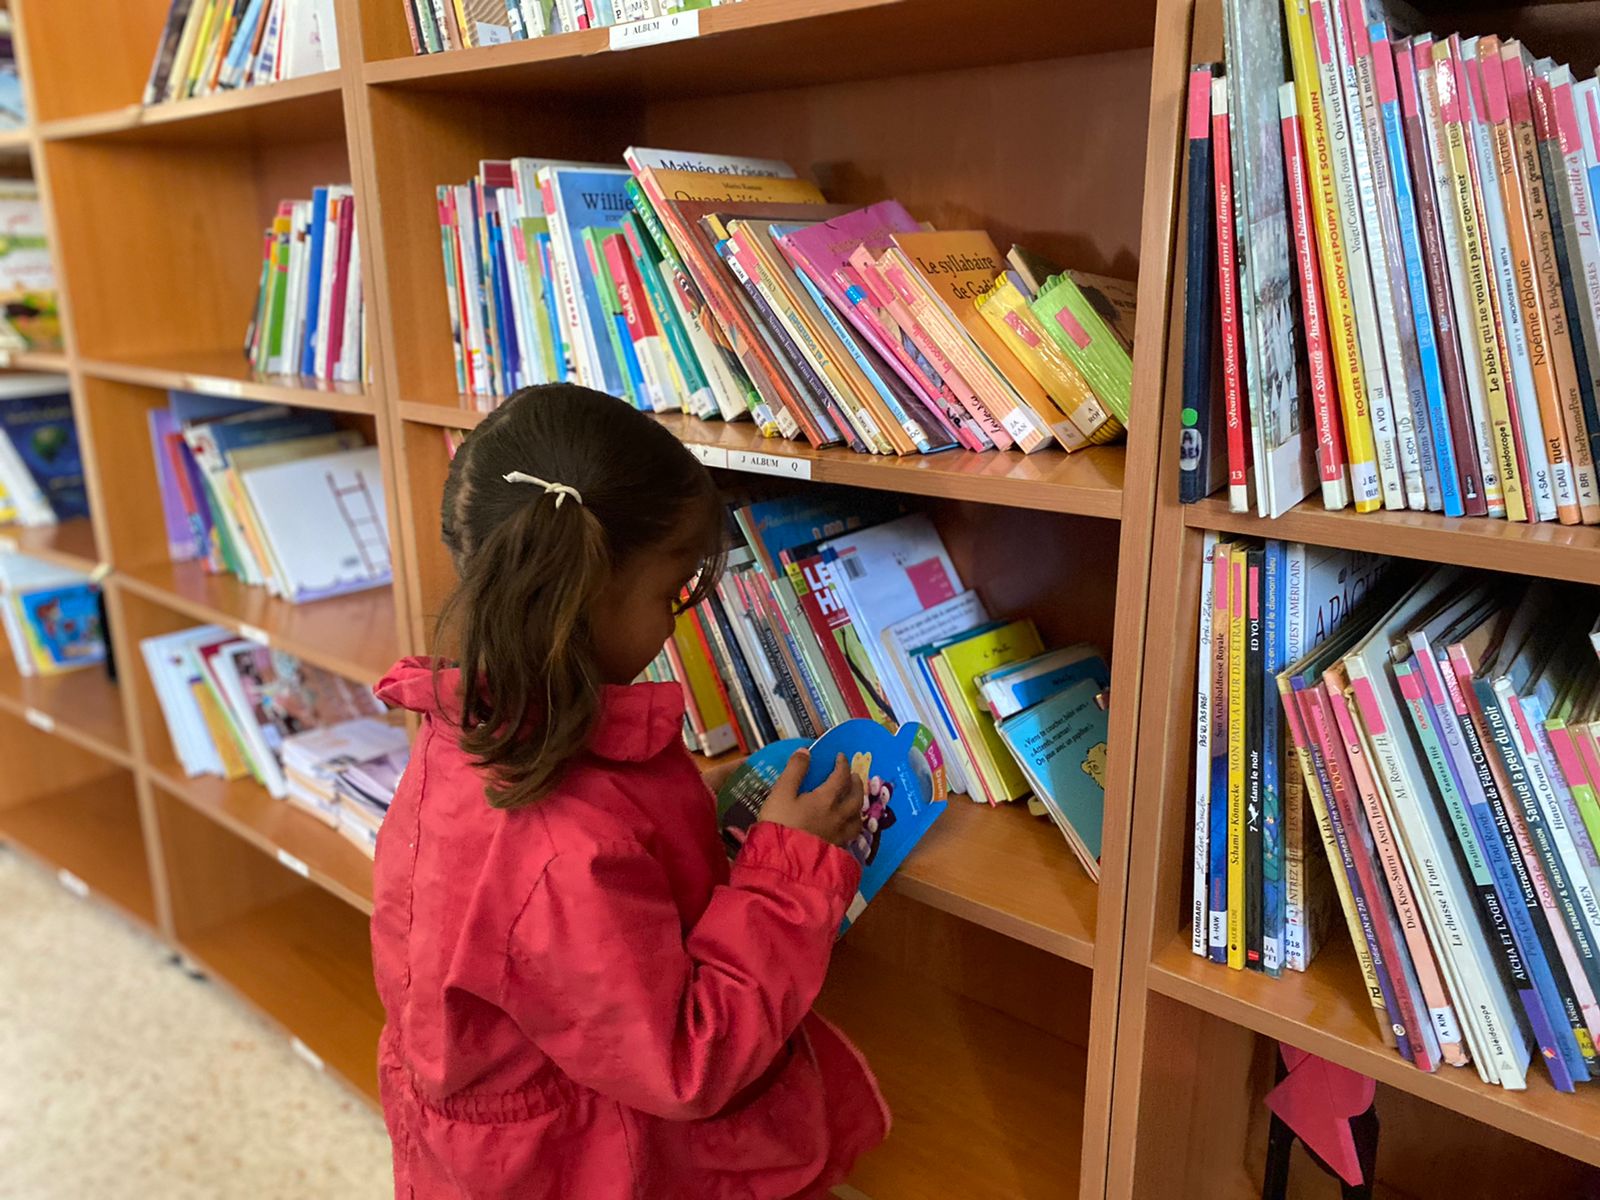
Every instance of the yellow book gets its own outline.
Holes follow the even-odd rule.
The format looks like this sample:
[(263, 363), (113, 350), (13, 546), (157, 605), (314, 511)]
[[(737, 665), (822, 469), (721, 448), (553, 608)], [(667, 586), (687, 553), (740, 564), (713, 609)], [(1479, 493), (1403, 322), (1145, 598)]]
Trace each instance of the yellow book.
[(194, 96), (205, 67), (209, 51), (224, 5), (222, 0), (207, 0), (193, 49), (193, 53), (185, 73), (181, 98)]
[(984, 673), (1004, 665), (1033, 658), (1045, 652), (1038, 631), (1031, 620), (1019, 620), (946, 647), (932, 662), (946, 701), (955, 717), (990, 803), (1010, 802), (1028, 795), (1031, 789), (1023, 772), (996, 729), (992, 714), (980, 695), (976, 679)]
[(638, 174), (647, 194), (655, 193), (668, 202), (723, 201), (740, 203), (823, 204), (826, 199), (815, 185), (800, 179), (769, 176), (741, 176), (677, 170), (648, 168)]
[(1247, 548), (1233, 544), (1228, 548), (1229, 590), (1228, 732), (1227, 919), (1228, 966), (1242, 970), (1245, 964), (1245, 770), (1247, 731), (1246, 722), (1246, 642), (1247, 638), (1246, 577)]
[(1356, 332), (1354, 307), (1349, 285), (1349, 264), (1338, 211), (1338, 190), (1331, 163), (1327, 115), (1313, 42), (1308, 0), (1284, 0), (1287, 31), (1311, 188), (1311, 206), (1320, 261), (1330, 347), (1335, 366), (1352, 499), (1358, 512), (1376, 511), (1382, 504), (1363, 364)]
[(1484, 491), (1492, 516), (1501, 505), (1506, 519), (1525, 522), (1530, 516), (1518, 467), (1493, 297), (1494, 288), (1484, 239), (1477, 217), (1470, 151), (1463, 119), (1458, 73), (1460, 69), (1448, 43), (1435, 43), (1433, 53), (1444, 146), (1463, 257), (1476, 353), (1467, 352), (1469, 370), (1475, 367), (1482, 385), (1494, 460), (1499, 473), (1498, 490), (1486, 473)]
[(729, 751), (737, 744), (732, 718), (693, 612), (685, 612), (678, 615), (673, 636), (675, 655), (682, 672), (681, 682), (690, 694), (698, 721), (696, 732), (704, 754), (712, 756)]
[(220, 759), (225, 779), (232, 781), (253, 773), (251, 765), (243, 753), (232, 725), (227, 719), (211, 684), (204, 680), (196, 680), (191, 685), (191, 691)]

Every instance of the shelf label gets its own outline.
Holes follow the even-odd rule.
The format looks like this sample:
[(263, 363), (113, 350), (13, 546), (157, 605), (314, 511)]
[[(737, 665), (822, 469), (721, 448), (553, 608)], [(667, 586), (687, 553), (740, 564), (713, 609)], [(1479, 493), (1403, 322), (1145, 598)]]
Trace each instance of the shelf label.
[(190, 376), (188, 380), (189, 389), (201, 393), (222, 398), (241, 398), (243, 394), (243, 386), (240, 381), (208, 376)]
[(723, 448), (697, 443), (684, 443), (690, 452), (701, 462), (708, 467), (725, 468), (729, 466), (729, 452)]
[(110, 564), (106, 562), (101, 562), (95, 566), (89, 575), (89, 581), (92, 585), (99, 586), (110, 575), (112, 568)]
[(631, 49), (674, 41), (690, 39), (699, 36), (699, 9), (610, 26), (609, 48), (614, 51)]
[(90, 890), (87, 884), (78, 876), (64, 867), (57, 870), (57, 881), (67, 890), (79, 898), (84, 899), (90, 895)]
[(490, 45), (507, 44), (513, 40), (511, 30), (505, 26), (486, 22), (478, 21), (476, 25), (479, 45)]
[(291, 1050), (299, 1057), (319, 1072), (325, 1071), (325, 1064), (323, 1059), (297, 1036), (291, 1036), (290, 1041)]
[(310, 874), (308, 865), (302, 860), (280, 847), (276, 853), (276, 857), (280, 864), (303, 878), (309, 878)]
[(808, 480), (812, 478), (812, 460), (800, 457), (738, 450), (729, 450), (727, 456), (727, 466), (731, 469), (783, 477)]
[(55, 719), (49, 714), (29, 706), (24, 713), (25, 719), (29, 725), (45, 733), (50, 734), (55, 732), (56, 726)]
[(244, 639), (265, 646), (270, 646), (270, 638), (266, 631), (252, 625), (240, 624), (238, 628), (239, 635)]

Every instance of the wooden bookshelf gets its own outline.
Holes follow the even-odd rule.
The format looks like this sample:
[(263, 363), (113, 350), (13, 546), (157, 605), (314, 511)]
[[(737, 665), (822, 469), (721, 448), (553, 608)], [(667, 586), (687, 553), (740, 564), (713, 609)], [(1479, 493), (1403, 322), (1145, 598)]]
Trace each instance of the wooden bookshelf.
[(0, 535), (0, 549), (12, 550), (75, 570), (92, 573), (102, 561), (99, 555), (92, 522), (85, 517), (55, 524), (31, 527), (14, 526), (5, 528)]

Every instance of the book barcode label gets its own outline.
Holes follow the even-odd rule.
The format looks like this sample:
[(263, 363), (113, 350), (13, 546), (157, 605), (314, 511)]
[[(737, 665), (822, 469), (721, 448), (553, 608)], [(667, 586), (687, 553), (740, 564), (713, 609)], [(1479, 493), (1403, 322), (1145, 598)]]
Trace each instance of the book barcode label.
[(700, 10), (692, 10), (665, 16), (611, 26), (609, 33), (609, 48), (614, 51), (630, 49), (697, 37), (700, 31), (699, 24)]
[(243, 386), (240, 381), (208, 376), (191, 376), (188, 380), (189, 390), (221, 398), (241, 398), (243, 394)]
[(65, 868), (60, 868), (57, 872), (58, 882), (67, 890), (81, 899), (89, 897), (90, 889), (84, 880)]
[(812, 463), (810, 459), (791, 456), (736, 450), (729, 450), (727, 454), (727, 466), (731, 469), (783, 477), (810, 480), (812, 476)]
[(836, 560), (837, 565), (842, 568), (846, 576), (852, 580), (861, 579), (865, 573), (863, 566), (856, 555), (852, 554)]
[(29, 725), (47, 734), (55, 732), (56, 727), (55, 719), (49, 714), (31, 707), (25, 710), (24, 716)]
[(708, 467), (726, 468), (729, 464), (729, 453), (726, 449), (698, 443), (684, 443), (690, 452), (701, 462)]
[(290, 1041), (291, 1050), (299, 1057), (320, 1072), (325, 1071), (325, 1064), (323, 1059), (297, 1036), (291, 1036)]
[(239, 635), (244, 639), (265, 646), (270, 645), (270, 638), (266, 631), (252, 625), (242, 624), (238, 627)]
[(296, 874), (304, 878), (309, 878), (309, 867), (304, 861), (281, 848), (276, 851), (276, 857), (280, 864)]

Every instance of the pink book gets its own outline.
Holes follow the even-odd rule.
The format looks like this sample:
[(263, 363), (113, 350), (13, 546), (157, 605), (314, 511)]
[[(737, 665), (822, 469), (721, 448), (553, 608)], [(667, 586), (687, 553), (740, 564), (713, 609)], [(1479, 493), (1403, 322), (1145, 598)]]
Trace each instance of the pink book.
[(330, 296), (329, 312), (330, 316), (327, 363), (323, 378), (331, 381), (342, 353), (345, 323), (343, 319), (349, 290), (351, 253), (354, 233), (354, 198), (346, 196), (340, 199), (337, 222), (338, 239), (334, 273)]

